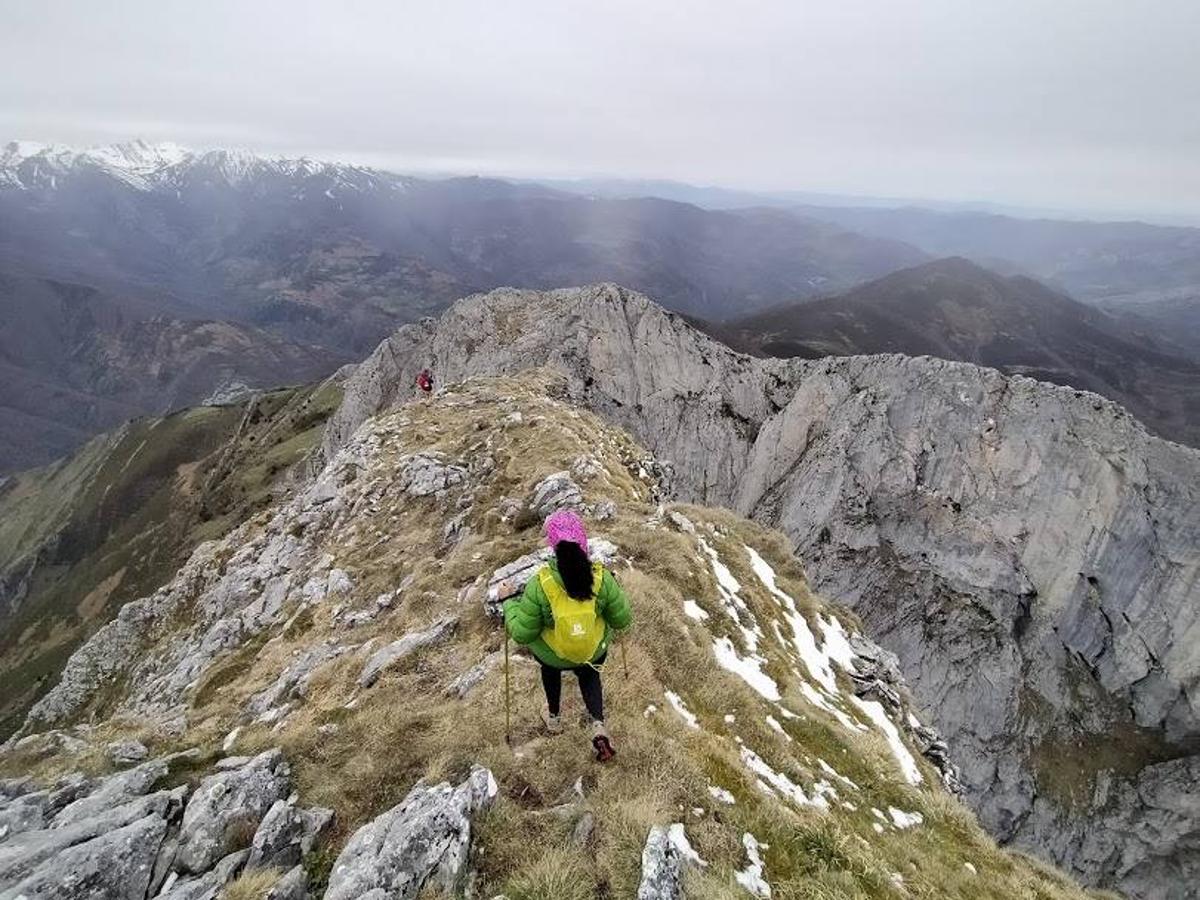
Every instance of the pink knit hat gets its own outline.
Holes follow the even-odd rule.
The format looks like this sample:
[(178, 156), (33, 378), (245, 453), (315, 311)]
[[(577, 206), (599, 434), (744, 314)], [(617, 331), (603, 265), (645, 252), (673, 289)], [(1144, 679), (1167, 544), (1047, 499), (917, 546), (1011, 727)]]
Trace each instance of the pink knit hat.
[(565, 540), (578, 544), (586, 554), (588, 550), (588, 540), (584, 524), (574, 511), (567, 509), (559, 509), (551, 514), (545, 521), (545, 531), (548, 545), (553, 549), (559, 542)]

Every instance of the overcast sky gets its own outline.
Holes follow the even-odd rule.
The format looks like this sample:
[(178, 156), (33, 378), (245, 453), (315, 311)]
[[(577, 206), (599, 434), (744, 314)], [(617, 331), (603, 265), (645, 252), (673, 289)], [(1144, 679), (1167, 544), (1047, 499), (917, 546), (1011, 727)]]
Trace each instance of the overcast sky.
[(434, 2), (361, 2), (112, 0), (80, 2), (0, 0), (0, 142), (11, 138), (85, 144), (141, 137), (198, 147), (225, 146), (353, 160), (414, 173), (434, 171), (556, 177), (609, 176), (667, 178), (706, 184), (920, 198), (981, 200), (1035, 207), (1200, 216), (1200, 0), (798, 0), (770, 3), (697, 0)]

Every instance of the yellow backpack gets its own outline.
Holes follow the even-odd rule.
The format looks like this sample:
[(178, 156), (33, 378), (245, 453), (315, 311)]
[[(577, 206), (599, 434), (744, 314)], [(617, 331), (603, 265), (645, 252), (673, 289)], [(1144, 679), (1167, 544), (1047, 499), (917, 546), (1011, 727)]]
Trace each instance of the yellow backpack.
[(593, 563), (593, 575), (592, 596), (585, 601), (571, 597), (559, 583), (549, 566), (544, 566), (539, 572), (539, 582), (551, 608), (554, 624), (543, 631), (542, 638), (554, 653), (563, 660), (579, 665), (590, 663), (606, 634), (606, 624), (596, 609), (596, 598), (600, 591), (603, 580), (604, 569), (601, 563)]

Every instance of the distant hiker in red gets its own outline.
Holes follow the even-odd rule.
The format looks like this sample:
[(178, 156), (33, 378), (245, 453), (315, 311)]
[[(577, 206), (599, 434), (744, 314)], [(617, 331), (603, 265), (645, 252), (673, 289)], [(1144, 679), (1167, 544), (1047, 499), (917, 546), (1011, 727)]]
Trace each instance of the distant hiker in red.
[(429, 368), (425, 368), (418, 375), (416, 381), (417, 386), (422, 393), (426, 395), (430, 394), (433, 389), (433, 375)]
[(574, 512), (562, 509), (551, 514), (545, 522), (546, 540), (555, 555), (527, 584), (521, 597), (510, 600), (503, 609), (508, 635), (518, 644), (528, 646), (539, 663), (547, 705), (543, 718), (550, 734), (562, 733), (560, 711), (562, 671), (570, 671), (576, 674), (584, 703), (591, 720), (592, 743), (599, 761), (610, 760), (615, 753), (605, 724), (600, 667), (604, 662), (613, 633), (626, 630), (633, 620), (628, 599), (612, 575), (601, 563), (591, 563), (588, 554), (588, 538), (582, 521)]

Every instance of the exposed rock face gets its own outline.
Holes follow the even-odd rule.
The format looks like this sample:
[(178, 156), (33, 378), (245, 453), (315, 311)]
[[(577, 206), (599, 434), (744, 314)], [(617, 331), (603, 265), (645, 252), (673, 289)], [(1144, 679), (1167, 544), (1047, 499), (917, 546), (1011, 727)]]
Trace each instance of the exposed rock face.
[(656, 826), (650, 830), (642, 855), (642, 875), (636, 900), (680, 900), (683, 896), (682, 882), (684, 870), (690, 865), (697, 864), (699, 859), (689, 844), (682, 824), (676, 823), (667, 828)]
[[(896, 654), (908, 682), (960, 765), (967, 797), (998, 838), (1037, 850), (1090, 880), (1142, 897), (1191, 898), (1200, 879), (1199, 823), (1194, 812), (1200, 789), (1179, 777), (1197, 762), (1187, 749), (1200, 739), (1200, 697), (1192, 688), (1200, 674), (1200, 453), (1151, 437), (1124, 410), (1101, 397), (965, 364), (897, 356), (755, 361), (714, 343), (639, 295), (603, 285), (543, 294), (504, 290), (465, 299), (437, 320), (406, 327), (383, 343), (348, 381), (342, 406), (325, 432), (327, 459), (368, 416), (403, 400), (419, 369), (432, 364), (443, 383), (545, 365), (564, 373), (569, 396), (628, 428), (657, 455), (674, 462), (672, 488), (683, 499), (727, 505), (790, 534), (816, 589), (855, 608), (878, 641)], [(1068, 803), (1053, 760), (1067, 747), (1082, 747), (1084, 790)], [(1126, 839), (1145, 821), (1146, 844)]]
[(540, 518), (544, 518), (557, 509), (568, 507), (577, 507), (582, 504), (583, 497), (580, 488), (566, 471), (552, 474), (536, 485), (528, 506), (532, 513)]
[(277, 800), (263, 818), (253, 838), (246, 868), (275, 868), (287, 870), (299, 863), (305, 853), (310, 851), (321, 834), (333, 821), (333, 810), (321, 808), (301, 809), (287, 800)]
[(445, 783), (432, 786), (418, 784), (400, 804), (361, 828), (352, 836), (338, 857), (331, 872), (325, 900), (411, 900), (426, 886), (452, 893), (459, 887), (464, 876), (471, 839), (471, 816), (492, 803), (498, 789), (490, 770), (476, 767), (458, 788)]
[(105, 833), (92, 840), (65, 849), (56, 855), (52, 865), (42, 866), (8, 890), (0, 892), (0, 900), (33, 900), (37, 898), (56, 898), (60, 900), (71, 900), (87, 898), (110, 898), (114, 900), (145, 900), (154, 861), (168, 825), (160, 815), (150, 814), (130, 824)]
[(279, 750), (272, 750), (261, 754), (238, 768), (209, 776), (203, 780), (185, 808), (180, 833), (180, 843), (175, 863), (177, 870), (188, 873), (203, 873), (230, 850), (231, 831), (236, 828), (247, 828), (253, 834), (276, 801), (284, 797), (290, 789), (290, 775), (287, 764)]
[(426, 629), (408, 634), (375, 652), (366, 663), (358, 679), (359, 687), (371, 687), (385, 670), (425, 647), (431, 646), (447, 639), (453, 634), (458, 622), (456, 617), (446, 617), (435, 622)]
[(280, 675), (276, 682), (265, 690), (253, 696), (247, 706), (246, 715), (257, 720), (269, 716), (282, 705), (291, 700), (305, 695), (311, 677), (319, 667), (350, 649), (348, 646), (329, 641), (318, 644), (299, 654), (295, 659)]

